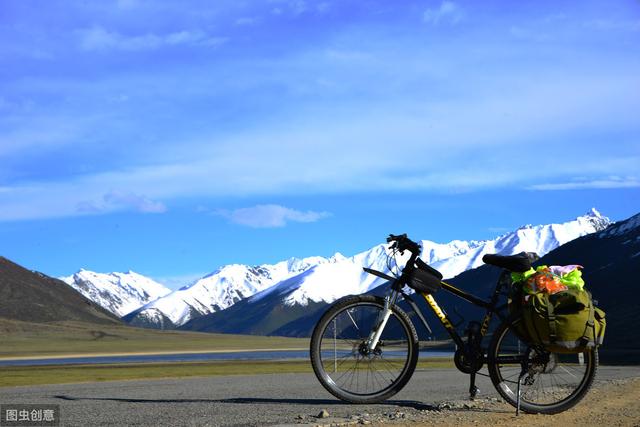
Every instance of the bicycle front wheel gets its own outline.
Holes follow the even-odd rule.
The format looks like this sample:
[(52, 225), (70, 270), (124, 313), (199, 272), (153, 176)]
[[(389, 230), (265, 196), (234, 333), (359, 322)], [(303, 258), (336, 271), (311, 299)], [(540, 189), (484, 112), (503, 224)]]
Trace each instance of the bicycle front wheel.
[(352, 403), (375, 403), (383, 401), (400, 391), (409, 380), (416, 367), (418, 355), (418, 338), (414, 327), (405, 312), (395, 305), (375, 349), (369, 353), (366, 345), (367, 339), (374, 328), (384, 307), (384, 299), (371, 296), (355, 296), (340, 300), (329, 309), (318, 322), (312, 336), (310, 350), (311, 361), (315, 374), (323, 386), (332, 394), (342, 400)]
[(520, 381), (520, 407), (527, 413), (554, 414), (565, 411), (578, 403), (588, 391), (594, 380), (598, 363), (597, 348), (575, 354), (563, 354), (550, 352), (522, 341), (515, 332), (521, 319), (516, 319), (511, 322), (504, 322), (495, 332), (488, 353), (488, 366), (491, 379), (499, 394), (511, 405), (516, 406), (517, 400), (518, 381)]

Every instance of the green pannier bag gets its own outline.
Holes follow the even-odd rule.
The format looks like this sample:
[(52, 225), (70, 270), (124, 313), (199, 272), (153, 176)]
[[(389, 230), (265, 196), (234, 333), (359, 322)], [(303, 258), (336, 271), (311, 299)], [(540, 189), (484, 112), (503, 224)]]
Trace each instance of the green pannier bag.
[(579, 353), (602, 344), (606, 325), (605, 312), (595, 306), (589, 292), (578, 289), (570, 289), (550, 295), (546, 293), (539, 293), (528, 296), (522, 306), (523, 325), (531, 344), (544, 346), (547, 350), (558, 353)]

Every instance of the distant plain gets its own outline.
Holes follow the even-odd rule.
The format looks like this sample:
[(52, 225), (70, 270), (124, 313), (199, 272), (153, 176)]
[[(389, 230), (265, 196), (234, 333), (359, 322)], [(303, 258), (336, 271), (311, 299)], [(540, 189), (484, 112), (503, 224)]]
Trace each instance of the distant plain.
[(134, 354), (160, 352), (184, 352), (225, 351), (267, 349), (308, 349), (308, 339), (300, 338), (271, 337), (156, 330), (137, 328), (118, 324), (102, 325), (68, 321), (64, 322), (35, 323), (12, 320), (0, 319), (0, 358), (39, 357), (82, 355)]
[[(174, 353), (265, 350), (307, 350), (309, 343), (308, 338), (292, 338), (150, 330), (121, 325), (99, 325), (76, 322), (33, 323), (2, 319), (0, 323), (0, 359), (38, 358), (99, 355), (162, 353)], [(0, 387), (49, 384), (92, 382), (139, 379), (192, 377), (201, 376), (312, 372), (309, 360), (222, 360), (206, 362), (131, 363), (91, 365), (60, 365), (0, 367)], [(419, 366), (426, 368), (443, 368), (454, 367), (450, 358), (429, 358), (428, 361), (421, 361)]]

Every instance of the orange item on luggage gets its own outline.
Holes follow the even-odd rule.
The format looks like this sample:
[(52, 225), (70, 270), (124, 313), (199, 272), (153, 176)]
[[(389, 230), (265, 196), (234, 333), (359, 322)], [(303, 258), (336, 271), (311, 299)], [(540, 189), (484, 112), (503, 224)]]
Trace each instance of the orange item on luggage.
[(565, 285), (560, 282), (560, 277), (552, 273), (549, 268), (545, 268), (538, 271), (527, 279), (527, 282), (525, 286), (528, 293), (533, 293), (544, 292), (549, 294), (553, 294), (569, 289)]

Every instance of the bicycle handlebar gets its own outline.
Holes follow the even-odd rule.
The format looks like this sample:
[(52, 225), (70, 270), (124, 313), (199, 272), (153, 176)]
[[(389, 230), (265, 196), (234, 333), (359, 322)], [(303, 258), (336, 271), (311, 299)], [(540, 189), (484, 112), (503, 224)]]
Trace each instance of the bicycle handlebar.
[(393, 241), (397, 241), (403, 239), (408, 239), (406, 232), (405, 234), (397, 235), (390, 234), (388, 238), (386, 239), (387, 243), (389, 243)]
[(408, 238), (406, 233), (400, 235), (396, 235), (390, 234), (386, 241), (389, 243), (394, 242), (395, 247), (401, 252), (408, 250), (417, 257), (419, 255), (421, 250), (419, 244), (415, 242)]

